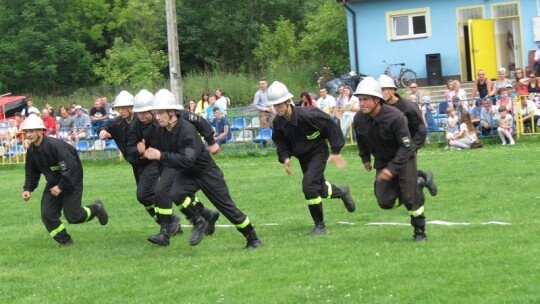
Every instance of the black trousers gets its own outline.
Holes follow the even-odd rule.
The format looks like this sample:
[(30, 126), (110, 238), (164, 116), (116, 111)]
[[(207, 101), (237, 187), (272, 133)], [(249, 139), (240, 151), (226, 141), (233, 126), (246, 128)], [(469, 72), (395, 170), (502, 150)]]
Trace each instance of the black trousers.
[(156, 186), (157, 186), (160, 174), (159, 166), (157, 162), (151, 162), (142, 166), (132, 166), (133, 171), (137, 187), (136, 193), (137, 199), (140, 203), (146, 207), (152, 206), (156, 203), (155, 194)]
[(331, 198), (336, 198), (341, 197), (342, 194), (339, 188), (329, 183), (327, 184), (324, 173), (329, 155), (329, 151), (320, 151), (322, 152), (317, 152), (310, 155), (299, 158), (299, 162), (303, 173), (302, 187), (305, 198), (308, 200), (314, 199), (319, 197), (327, 199), (330, 193)]
[(85, 222), (93, 218), (92, 213), (83, 208), (81, 204), (82, 195), (83, 191), (82, 187), (63, 191), (57, 198), (51, 194), (49, 189), (54, 185), (46, 184), (41, 200), (41, 214), (42, 220), (49, 234), (58, 242), (63, 243), (71, 239), (62, 223), (60, 219), (62, 210), (67, 221), (72, 224), (77, 224)]
[(240, 228), (246, 225), (247, 216), (237, 208), (229, 193), (228, 187), (224, 179), (223, 173), (215, 164), (205, 170), (191, 173), (175, 170), (176, 174), (170, 192), (169, 200), (177, 204), (183, 203), (187, 197), (193, 197), (198, 190), (201, 190), (215, 207), (220, 212), (233, 224)]
[[(417, 210), (423, 206), (423, 202), (420, 200), (417, 188), (417, 167), (416, 156), (408, 160), (394, 176), (390, 181), (375, 181), (374, 186), (374, 190), (378, 205), (383, 209), (391, 209), (403, 204), (409, 212)], [(381, 171), (378, 168), (377, 174)], [(396, 199), (399, 202), (396, 204)]]

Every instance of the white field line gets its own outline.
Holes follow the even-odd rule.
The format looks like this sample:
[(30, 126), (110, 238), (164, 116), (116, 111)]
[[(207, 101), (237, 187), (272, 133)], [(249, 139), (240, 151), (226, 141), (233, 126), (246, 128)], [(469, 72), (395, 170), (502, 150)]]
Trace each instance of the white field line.
[[(492, 221), (476, 223), (462, 222), (453, 222), (437, 220), (427, 221), (426, 224), (434, 225), (447, 226), (459, 226), (482, 225), (502, 225), (500, 226), (512, 225), (511, 223), (498, 221)], [(370, 222), (360, 225), (373, 226), (410, 226), (410, 223), (394, 222)], [(216, 224), (215, 227), (226, 228), (234, 228), (235, 226), (231, 224)], [(262, 224), (255, 224), (258, 226), (279, 226), (279, 223), (264, 223)], [(357, 223), (340, 221), (336, 224), (349, 225), (355, 225)], [(189, 227), (192, 225), (186, 225), (182, 224), (182, 227)]]

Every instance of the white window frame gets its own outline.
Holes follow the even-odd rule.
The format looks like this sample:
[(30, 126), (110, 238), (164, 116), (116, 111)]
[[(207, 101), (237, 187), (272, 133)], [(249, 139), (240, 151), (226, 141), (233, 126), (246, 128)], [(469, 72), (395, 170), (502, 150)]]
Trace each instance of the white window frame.
[[(387, 30), (387, 34), (388, 40), (401, 40), (410, 39), (425, 38), (431, 36), (431, 29), (430, 10), (428, 6), (424, 8), (420, 8), (405, 10), (396, 11), (392, 11), (386, 12)], [(409, 33), (405, 35), (396, 35), (395, 17), (407, 17), (408, 19)], [(417, 16), (424, 16), (425, 22), (426, 33), (418, 34), (413, 34), (413, 17)]]

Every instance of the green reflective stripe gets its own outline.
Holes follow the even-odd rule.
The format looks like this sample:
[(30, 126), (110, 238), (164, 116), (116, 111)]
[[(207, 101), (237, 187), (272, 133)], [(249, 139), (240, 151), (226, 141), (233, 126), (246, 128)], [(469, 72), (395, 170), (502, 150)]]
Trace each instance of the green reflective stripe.
[(309, 135), (306, 136), (308, 140), (312, 140), (320, 136), (320, 131), (315, 131), (313, 134)]
[(86, 220), (84, 221), (88, 221), (91, 215), (91, 211), (90, 208), (89, 208), (85, 206), (85, 207), (82, 208), (85, 210), (85, 211), (87, 215)]
[(392, 208), (392, 209), (399, 208), (397, 207), (401, 206), (401, 202), (400, 202), (397, 200), (396, 200), (393, 207)]
[(50, 169), (52, 171), (58, 171), (59, 170), (59, 166), (51, 166)]
[(412, 217), (416, 217), (422, 215), (424, 212), (424, 206), (421, 207), (416, 210), (412, 210), (408, 211), (409, 215), (414, 216)]
[(327, 198), (331, 198), (333, 193), (332, 186), (330, 182), (326, 181), (324, 182), (326, 183), (328, 190), (328, 194)]
[(313, 205), (320, 204), (322, 203), (322, 199), (319, 195), (319, 197), (312, 199), (307, 200), (308, 204), (309, 205)]
[(156, 208), (155, 210), (156, 214), (168, 215), (172, 215), (173, 213), (173, 209), (171, 208)]
[(248, 217), (246, 217), (246, 219), (240, 224), (236, 225), (237, 228), (240, 229), (247, 227), (250, 223), (250, 221)]
[(62, 224), (60, 224), (57, 228), (53, 230), (49, 233), (51, 237), (54, 237), (63, 230), (65, 229), (64, 225)]
[(196, 195), (194, 201), (195, 203), (199, 203), (200, 201)]
[(179, 207), (181, 208), (179, 209), (183, 209), (188, 207), (191, 203), (191, 199), (190, 197), (186, 197), (185, 201), (181, 203)]

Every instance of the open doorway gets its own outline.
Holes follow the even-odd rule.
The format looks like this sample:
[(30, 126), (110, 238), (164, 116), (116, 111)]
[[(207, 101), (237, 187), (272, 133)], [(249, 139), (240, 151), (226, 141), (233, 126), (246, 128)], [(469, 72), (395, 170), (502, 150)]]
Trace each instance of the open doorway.
[(463, 7), (457, 8), (457, 17), (458, 35), (460, 58), (461, 81), (464, 82), (469, 81), (473, 81), (475, 76), (475, 71), (473, 71), (471, 57), (472, 52), (470, 42), (468, 20), (473, 19), (484, 19), (484, 6), (469, 6), (467, 7)]
[(512, 3), (494, 4), (492, 5), (495, 34), (496, 35), (495, 39), (497, 54), (497, 66), (506, 68), (509, 72), (509, 76), (513, 77), (516, 68), (524, 68), (526, 64), (523, 59), (522, 38), (520, 23), (519, 4), (518, 2), (510, 2)]

